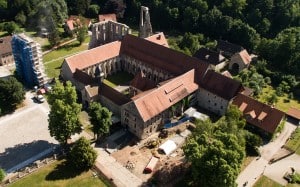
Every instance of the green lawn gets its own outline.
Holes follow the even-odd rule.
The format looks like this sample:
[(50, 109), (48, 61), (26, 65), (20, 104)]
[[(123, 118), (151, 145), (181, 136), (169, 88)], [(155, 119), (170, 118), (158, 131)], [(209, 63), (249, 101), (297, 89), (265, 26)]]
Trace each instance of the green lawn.
[(130, 74), (126, 72), (119, 72), (116, 74), (114, 74), (107, 77), (104, 81), (104, 83), (113, 88), (119, 85), (129, 84), (127, 83), (132, 80), (134, 77)]
[(283, 187), (283, 186), (272, 180), (265, 176), (263, 176), (259, 178), (257, 182), (252, 186), (254, 187)]
[(59, 77), (61, 66), (65, 58), (72, 55), (88, 49), (88, 45), (90, 38), (91, 37), (86, 37), (85, 41), (80, 45), (79, 46), (79, 42), (77, 40), (55, 50), (43, 56), (43, 60), (45, 67), (46, 74), (47, 74), (49, 78)]
[(34, 187), (48, 186), (55, 187), (83, 187), (81, 186), (88, 187), (106, 187), (107, 185), (97, 177), (94, 177), (91, 170), (85, 172), (79, 173), (69, 166), (65, 165), (65, 160), (57, 161), (31, 174), (11, 185), (13, 187), (27, 187), (25, 186)]
[(286, 144), (285, 146), (297, 152), (295, 153), (299, 155), (300, 155), (300, 128), (297, 128), (293, 134), (292, 135), (290, 139)]
[[(276, 108), (277, 108), (285, 112), (291, 107), (297, 108), (300, 109), (300, 104), (299, 100), (295, 99), (288, 99), (287, 94), (283, 95), (285, 96), (279, 97), (278, 98), (278, 102), (275, 104)], [(259, 96), (258, 100), (264, 103), (267, 103), (267, 98), (271, 96), (275, 91), (272, 86), (268, 86), (265, 88), (263, 88), (263, 91)]]

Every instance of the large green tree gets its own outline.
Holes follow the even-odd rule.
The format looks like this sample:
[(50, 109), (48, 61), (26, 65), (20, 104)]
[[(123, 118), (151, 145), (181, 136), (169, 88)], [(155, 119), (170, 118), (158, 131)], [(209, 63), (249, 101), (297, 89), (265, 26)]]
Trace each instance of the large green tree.
[(81, 130), (81, 125), (78, 116), (81, 110), (81, 104), (76, 103), (77, 97), (75, 89), (68, 81), (65, 86), (57, 80), (53, 89), (48, 98), (50, 106), (50, 112), (48, 116), (49, 125), (48, 128), (52, 137), (53, 137), (62, 144), (67, 144), (67, 140), (76, 133), (80, 133), (82, 129)]
[(83, 170), (90, 169), (94, 164), (96, 160), (97, 156), (97, 154), (95, 150), (91, 146), (89, 141), (83, 137), (79, 138), (71, 148), (71, 149), (68, 156), (68, 160), (75, 168), (79, 170)]
[(184, 147), (184, 152), (187, 158), (191, 163), (193, 183), (196, 186), (236, 186), (235, 180), (240, 171), (240, 167), (245, 155), (245, 140), (243, 134), (245, 122), (241, 117), (240, 111), (235, 107), (230, 107), (226, 115), (215, 123), (208, 121), (198, 122), (196, 129), (192, 136), (188, 139), (186, 144)]
[(17, 105), (21, 103), (25, 98), (25, 92), (23, 86), (16, 78), (12, 77), (11, 77), (7, 79), (0, 79), (0, 107), (2, 110), (3, 111), (10, 111), (15, 109)]
[(89, 107), (89, 111), (88, 113), (90, 117), (90, 121), (93, 126), (93, 131), (96, 136), (97, 140), (101, 135), (107, 134), (109, 131), (109, 127), (111, 126), (112, 122), (111, 117), (112, 113), (106, 108), (101, 106), (100, 104), (96, 102), (92, 102)]

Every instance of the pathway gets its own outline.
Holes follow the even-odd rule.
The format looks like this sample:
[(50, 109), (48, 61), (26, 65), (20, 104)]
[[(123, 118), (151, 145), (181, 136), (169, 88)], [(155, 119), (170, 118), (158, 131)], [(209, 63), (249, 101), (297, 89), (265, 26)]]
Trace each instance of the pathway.
[(135, 187), (142, 186), (143, 182), (142, 180), (133, 174), (119, 163), (112, 157), (102, 148), (99, 148), (95, 147), (95, 149), (98, 153), (98, 155), (95, 166), (108, 178), (117, 186), (120, 187)]
[[(269, 164), (268, 163), (272, 157), (276, 154), (285, 143), (290, 136), (292, 132), (296, 129), (296, 126), (288, 122), (286, 122), (285, 126), (281, 134), (272, 142), (260, 147), (260, 149), (261, 157), (259, 157), (251, 162), (239, 175), (237, 179), (238, 187), (242, 187), (245, 182), (248, 181), (247, 187), (248, 186), (253, 186), (253, 185), (261, 175), (263, 175), (268, 174), (272, 180), (278, 181), (279, 180), (275, 180), (273, 176), (279, 177), (282, 178), (283, 174), (281, 177), (277, 175), (273, 174), (272, 169), (270, 169), (274, 166)], [(283, 167), (279, 170), (283, 172), (283, 173), (287, 171)], [(277, 163), (281, 163), (283, 160), (279, 161)], [(284, 160), (289, 159), (289, 157), (285, 159)], [(300, 171), (300, 166), (299, 169)]]

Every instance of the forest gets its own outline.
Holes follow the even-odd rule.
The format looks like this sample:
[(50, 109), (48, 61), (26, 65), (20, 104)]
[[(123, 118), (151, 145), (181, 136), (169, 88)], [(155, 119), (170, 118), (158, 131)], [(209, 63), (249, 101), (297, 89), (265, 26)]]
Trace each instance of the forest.
[[(271, 79), (272, 86), (275, 88), (281, 85), (283, 91), (299, 96), (300, 90), (298, 82), (300, 73), (300, 0), (180, 0), (70, 0), (55, 0), (51, 1), (41, 0), (0, 0), (0, 30), (6, 30), (11, 33), (21, 27), (25, 27), (38, 30), (42, 27), (46, 27), (51, 33), (54, 40), (57, 34), (57, 28), (61, 27), (68, 15), (80, 15), (91, 18), (96, 19), (98, 14), (109, 13), (116, 13), (119, 21), (127, 24), (134, 28), (138, 28), (139, 20), (139, 13), (141, 5), (149, 7), (150, 11), (151, 21), (154, 31), (163, 31), (169, 36), (174, 36), (181, 39), (174, 45), (176, 49), (191, 55), (202, 46), (213, 48), (213, 41), (220, 39), (241, 45), (251, 53), (257, 54), (259, 58), (256, 68), (257, 72), (263, 76)], [(287, 82), (289, 89), (283, 88)]]

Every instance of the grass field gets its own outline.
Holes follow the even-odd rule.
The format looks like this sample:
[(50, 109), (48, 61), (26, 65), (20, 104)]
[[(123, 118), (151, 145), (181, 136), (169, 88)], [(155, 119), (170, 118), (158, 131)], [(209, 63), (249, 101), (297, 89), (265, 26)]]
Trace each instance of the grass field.
[(259, 178), (257, 182), (252, 186), (254, 187), (283, 187), (283, 186), (272, 180), (265, 176), (263, 176)]
[(251, 156), (247, 156), (243, 161), (241, 168), (241, 172), (242, 171), (257, 157)]
[(90, 187), (106, 187), (107, 185), (97, 177), (94, 177), (91, 170), (85, 172), (79, 173), (69, 166), (65, 164), (65, 160), (61, 160), (53, 163), (31, 174), (11, 185), (13, 187), (22, 187), (26, 186), (33, 187), (47, 186), (56, 187), (83, 187), (81, 186)]
[(91, 37), (86, 37), (85, 41), (80, 45), (79, 46), (79, 42), (76, 40), (47, 54), (43, 56), (43, 60), (45, 67), (46, 74), (47, 74), (49, 78), (59, 77), (61, 66), (65, 58), (72, 55), (88, 49), (88, 45), (90, 38)]
[[(283, 94), (285, 95), (281, 97), (278, 97), (278, 102), (275, 104), (276, 108), (277, 108), (285, 112), (291, 107), (297, 108), (300, 109), (300, 101), (296, 99), (288, 99), (287, 94)], [(275, 91), (272, 86), (268, 86), (265, 88), (263, 88), (263, 91), (259, 96), (258, 100), (264, 103), (267, 103), (267, 98), (271, 96)]]
[(286, 144), (285, 146), (295, 151), (296, 153), (296, 154), (300, 155), (300, 128), (297, 128), (293, 134), (292, 135), (290, 139)]
[(104, 83), (113, 88), (119, 85), (129, 84), (127, 83), (133, 79), (133, 76), (130, 74), (126, 72), (118, 72), (117, 74), (111, 75), (107, 77), (104, 81)]

